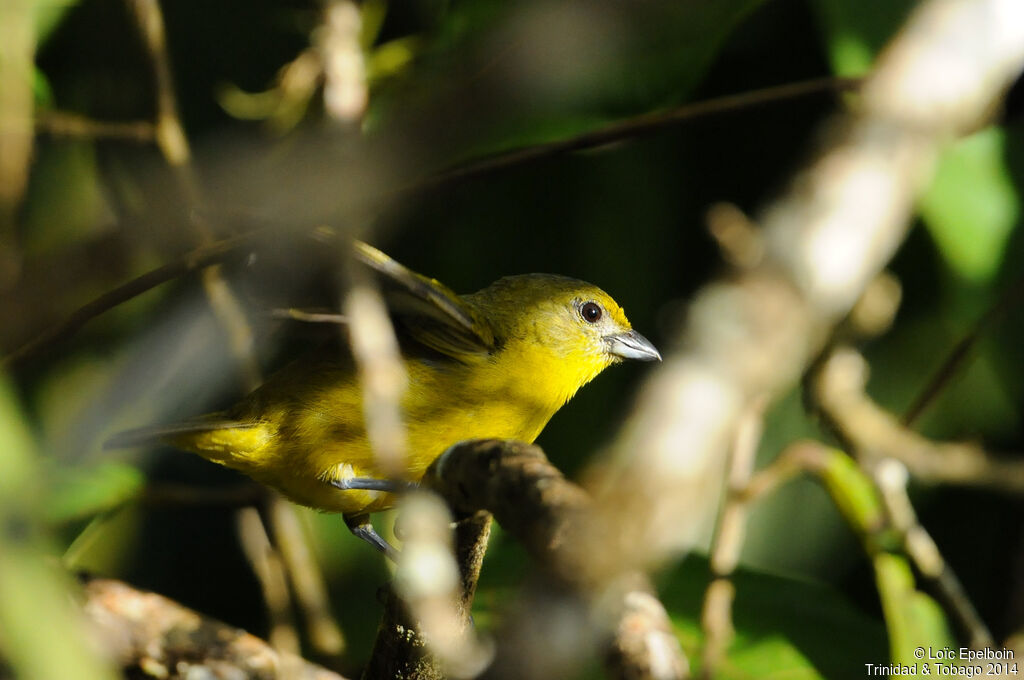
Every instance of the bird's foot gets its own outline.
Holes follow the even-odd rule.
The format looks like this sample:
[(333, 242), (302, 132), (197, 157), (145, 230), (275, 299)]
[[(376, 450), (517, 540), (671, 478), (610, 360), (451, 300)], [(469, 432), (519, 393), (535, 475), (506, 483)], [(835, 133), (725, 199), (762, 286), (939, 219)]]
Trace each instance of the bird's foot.
[(400, 552), (395, 548), (376, 532), (369, 519), (368, 515), (357, 515), (355, 516), (344, 516), (344, 520), (351, 533), (366, 542), (382, 553), (393, 562), (397, 563)]
[(399, 493), (411, 491), (417, 488), (417, 484), (405, 481), (357, 477), (330, 480), (331, 485), (341, 490), (355, 490), (378, 491), (393, 493)]

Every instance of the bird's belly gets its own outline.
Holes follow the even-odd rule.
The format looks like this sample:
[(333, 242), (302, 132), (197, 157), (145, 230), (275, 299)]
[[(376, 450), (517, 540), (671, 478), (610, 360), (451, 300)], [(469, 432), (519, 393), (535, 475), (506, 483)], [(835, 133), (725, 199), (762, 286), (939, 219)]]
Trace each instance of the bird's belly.
[[(396, 499), (392, 493), (338, 489), (329, 483), (342, 478), (361, 477), (379, 479), (395, 478), (377, 464), (362, 425), (347, 418), (331, 423), (341, 413), (362, 413), (361, 404), (354, 408), (313, 410), (290, 415), (288, 436), (274, 439), (257, 457), (259, 464), (244, 471), (264, 483), (277, 489), (294, 502), (328, 512), (338, 512), (350, 515), (377, 511), (392, 507)], [(560, 404), (547, 404), (535, 401), (531, 395), (513, 396), (512, 391), (504, 390), (504, 399), (480, 398), (481, 391), (467, 381), (452, 381), (446, 386), (433, 384), (434, 375), (413, 374), (409, 391), (402, 403), (406, 435), (405, 481), (418, 482), (431, 463), (452, 445), (465, 440), (484, 438), (517, 439), (532, 443)], [(451, 382), (459, 383), (464, 389), (451, 389)], [(431, 399), (416, 399), (424, 393), (433, 395)], [(438, 395), (445, 395), (439, 403)]]

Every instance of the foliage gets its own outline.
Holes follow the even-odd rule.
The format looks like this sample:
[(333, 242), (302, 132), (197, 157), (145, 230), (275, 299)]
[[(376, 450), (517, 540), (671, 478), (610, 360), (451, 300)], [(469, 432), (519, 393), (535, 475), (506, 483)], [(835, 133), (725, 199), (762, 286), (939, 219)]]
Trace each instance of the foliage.
[[(304, 164), (301, 153), (328, 124), (319, 86), (288, 95), (280, 68), (317, 43), (321, 4), (309, 0), (204, 2), (178, 0), (162, 3), (181, 113), (194, 153), (202, 209), (196, 210), (154, 146), (104, 134), (37, 134), (29, 184), (14, 233), (0, 229), (0, 256), (16, 253), (21, 269), (12, 284), (0, 279), (0, 348), (13, 350), (88, 300), (197, 246), (194, 222), (212, 225), (215, 238), (269, 224), (283, 228), (283, 243), (221, 270), (242, 301), (264, 367), (278, 365), (326, 335), (299, 323), (282, 326), (268, 311), (278, 307), (335, 307), (337, 300), (336, 261), (298, 234), (342, 215), (382, 187), (405, 186), (471, 159), (559, 140), (700, 99), (826, 75), (862, 75), (910, 9), (910, 2), (704, 0), (682, 3), (431, 1), (362, 3), (362, 54), (369, 68), (369, 107), (358, 123), (362, 141), (340, 145), (339, 159), (368, 154), (358, 174), (332, 174), (332, 163)], [(37, 597), (30, 616), (0, 595), (0, 651), (23, 677), (105, 677), (87, 658), (12, 654), (25, 620), (44, 616), (51, 634), (73, 624), (58, 602), (69, 585), (39, 564), (71, 545), (86, 524), (96, 541), (75, 545), (75, 563), (159, 592), (260, 635), (269, 632), (260, 589), (236, 542), (233, 508), (219, 503), (170, 507), (145, 504), (146, 489), (177, 484), (229, 492), (239, 480), (232, 474), (171, 450), (130, 455), (101, 451), (106, 436), (124, 427), (174, 419), (225, 406), (245, 391), (223, 330), (207, 307), (199, 276), (185, 276), (92, 320), (79, 333), (9, 371), (13, 386), (2, 390), (0, 440), (0, 523), (24, 519), (46, 536), (18, 553), (0, 545), (0, 588)], [(701, 228), (708, 206), (725, 199), (752, 213), (776, 192), (809, 149), (814, 131), (838, 102), (809, 96), (721, 114), (610, 144), (457, 181), (389, 203), (373, 222), (373, 240), (396, 259), (465, 293), (506, 274), (547, 270), (596, 282), (623, 304), (635, 326), (659, 345), (674, 336), (688, 296), (719, 269), (718, 255)], [(838, 490), (800, 481), (755, 505), (735, 602), (736, 636), (721, 677), (842, 677), (859, 674), (863, 664), (902, 660), (919, 640), (948, 643), (948, 628), (934, 602), (920, 592), (906, 562), (868, 554), (847, 528), (852, 505), (872, 495), (854, 481)], [(1023, 132), (1012, 96), (1009, 112), (950, 146), (919, 209), (924, 230), (915, 231), (891, 267), (903, 285), (903, 306), (893, 330), (864, 349), (875, 370), (868, 391), (895, 414), (908, 406), (958, 339), (977, 325), (1019, 275)], [(109, 123), (152, 119), (154, 111), (151, 70), (130, 15), (119, 2), (35, 2), (36, 71), (31, 86), (38, 120), (66, 112)], [(919, 515), (999, 641), (1022, 625), (1020, 558), (1020, 499), (974, 490), (914, 489)], [(999, 326), (988, 326), (970, 361), (925, 414), (919, 428), (930, 437), (979, 440), (1005, 450), (1021, 450), (1021, 320), (1013, 313)], [(388, 576), (378, 557), (348, 536), (339, 518), (301, 512), (349, 647), (329, 664), (352, 674), (367, 660), (380, 610), (373, 593)], [(613, 368), (557, 415), (538, 442), (570, 477), (610, 440), (628, 412), (640, 369)], [(658, 586), (683, 646), (694, 663), (701, 647), (700, 606), (709, 571), (699, 555), (660, 573)], [(521, 583), (529, 558), (499, 529), (484, 564), (476, 615), (481, 628), (495, 631)], [(764, 464), (797, 437), (831, 438), (793, 393), (770, 410), (759, 455)], [(80, 676), (62, 675), (36, 663), (81, 664)], [(0, 65), (0, 88), (14, 80)]]

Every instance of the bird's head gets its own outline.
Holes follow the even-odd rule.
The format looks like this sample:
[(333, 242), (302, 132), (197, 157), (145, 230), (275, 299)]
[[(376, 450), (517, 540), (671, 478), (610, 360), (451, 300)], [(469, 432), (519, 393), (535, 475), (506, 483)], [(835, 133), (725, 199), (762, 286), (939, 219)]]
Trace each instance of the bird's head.
[(573, 392), (612, 364), (628, 359), (645, 361), (660, 360), (661, 356), (651, 342), (632, 328), (621, 307), (606, 292), (591, 284), (566, 277), (544, 274), (530, 274), (503, 278), (467, 298), (491, 323), (498, 345), (523, 356), (523, 361), (527, 363), (531, 352), (557, 370), (564, 371), (566, 380), (574, 380)]

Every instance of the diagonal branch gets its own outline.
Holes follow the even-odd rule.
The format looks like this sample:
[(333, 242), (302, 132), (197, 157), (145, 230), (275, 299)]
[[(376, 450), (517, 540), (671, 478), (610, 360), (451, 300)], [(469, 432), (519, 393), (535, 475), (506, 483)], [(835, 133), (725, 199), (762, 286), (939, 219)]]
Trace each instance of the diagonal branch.
[[(586, 564), (595, 554), (586, 551), (586, 521), (595, 509), (585, 490), (565, 479), (538, 447), (514, 441), (481, 440), (462, 443), (450, 449), (429, 468), (422, 483), (444, 497), (456, 512), (469, 513), (484, 509), (492, 513), (504, 530), (514, 535), (561, 588), (586, 601), (602, 601), (588, 625), (605, 649), (606, 667), (613, 678), (681, 678), (687, 673), (688, 664), (672, 631), (667, 615), (646, 578), (638, 573), (626, 574), (612, 582), (595, 582)], [(501, 668), (514, 676), (516, 664), (526, 662), (507, 647), (498, 651), (498, 662), (513, 665), (513, 670)]]
[(205, 617), (157, 594), (139, 591), (117, 580), (86, 579), (84, 610), (87, 619), (97, 634), (98, 641), (127, 673), (127, 677), (161, 677), (170, 680), (199, 677), (225, 677), (270, 678), (281, 677), (282, 669), (294, 669), (293, 677), (309, 680), (345, 680), (340, 675), (297, 657), (280, 654), (265, 642), (243, 631)]
[(856, 108), (831, 122), (818, 155), (759, 219), (766, 249), (760, 263), (706, 286), (689, 307), (688, 321), (678, 345), (687, 350), (668, 357), (640, 392), (636, 410), (611, 454), (597, 463), (591, 476), (597, 510), (594, 535), (616, 537), (619, 542), (609, 551), (619, 559), (593, 562), (587, 567), (614, 571), (653, 567), (679, 556), (693, 544), (716, 508), (724, 458), (741, 415), (760, 394), (778, 395), (796, 383), (835, 325), (848, 311), (903, 241), (919, 195), (927, 187), (940, 151), (953, 138), (987, 120), (1024, 65), (1024, 5), (1014, 0), (934, 0), (918, 5), (902, 31), (878, 59), (874, 72), (863, 82)]
[[(405, 199), (459, 182), (557, 155), (592, 148), (649, 134), (707, 116), (725, 113), (825, 92), (849, 90), (857, 86), (860, 80), (825, 78), (783, 85), (689, 104), (664, 112), (643, 115), (623, 120), (606, 127), (553, 143), (518, 149), (482, 159), (477, 159), (419, 181), (397, 193)], [(267, 226), (245, 234), (200, 246), (177, 262), (167, 264), (144, 274), (102, 295), (73, 312), (67, 319), (46, 331), (0, 360), (0, 367), (8, 367), (32, 357), (73, 335), (89, 320), (159, 285), (192, 271), (230, 258), (232, 249), (250, 246), (256, 235), (270, 230)], [(396, 197), (393, 192), (378, 201), (379, 205), (389, 205)], [(182, 157), (182, 149), (175, 147), (175, 152), (168, 151), (169, 157)], [(163, 131), (163, 138), (176, 139), (172, 129)], [(183, 157), (189, 158), (186, 145)]]
[(241, 257), (246, 253), (240, 249), (251, 245), (257, 232), (252, 232), (242, 236), (221, 240), (206, 246), (199, 247), (177, 260), (147, 272), (99, 296), (76, 310), (62, 322), (48, 329), (14, 351), (0, 359), (0, 368), (4, 369), (37, 356), (73, 335), (87, 323), (101, 314), (162, 284), (211, 265)]

